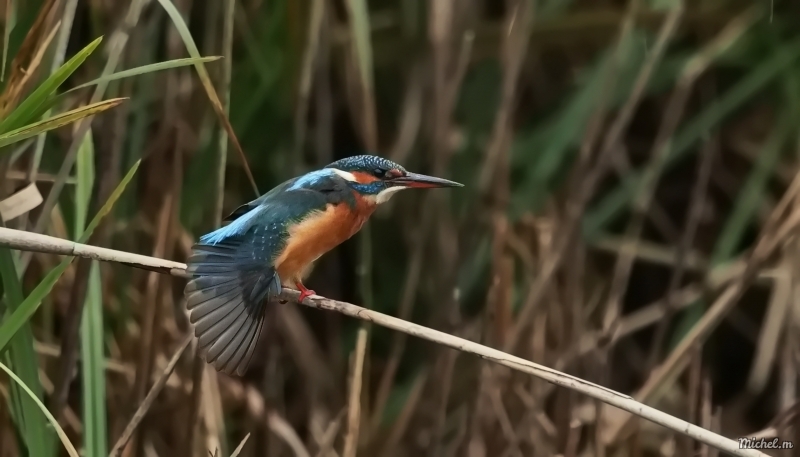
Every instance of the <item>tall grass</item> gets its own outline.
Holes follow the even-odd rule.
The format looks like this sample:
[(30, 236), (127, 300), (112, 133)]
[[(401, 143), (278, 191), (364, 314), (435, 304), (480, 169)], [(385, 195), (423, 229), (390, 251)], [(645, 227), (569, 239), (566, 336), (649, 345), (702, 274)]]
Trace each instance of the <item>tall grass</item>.
[[(3, 225), (183, 262), (194, 239), (219, 224), (222, 215), (294, 175), (324, 166), (335, 158), (365, 152), (398, 158), (409, 170), (441, 175), (467, 184), (457, 192), (402, 194), (376, 212), (363, 232), (319, 260), (307, 284), (322, 295), (368, 307), (487, 344), (618, 390), (732, 438), (759, 433), (791, 438), (797, 394), (794, 233), (769, 218), (783, 200), (789, 222), (796, 208), (791, 182), (797, 172), (797, 70), (800, 45), (792, 2), (775, 3), (575, 0), (425, 2), (420, 0), (262, 1), (169, 0), (124, 2), (9, 0), (1, 8), (3, 46), (0, 115), (0, 202), (34, 182), (45, 203)], [(242, 379), (217, 375), (194, 357), (179, 356), (172, 371), (164, 369), (190, 329), (181, 303), (183, 280), (109, 264), (0, 248), (0, 351), (4, 365), (20, 379), (0, 379), (0, 455), (54, 456), (62, 453), (56, 437), (86, 456), (107, 455), (138, 408), (144, 414), (124, 450), (125, 455), (225, 455), (250, 434), (239, 455), (463, 455), (645, 455), (674, 447), (676, 456), (707, 452), (695, 442), (644, 426), (627, 428), (630, 419), (567, 392), (374, 327), (366, 338), (359, 324), (336, 315), (271, 305), (254, 365)], [(708, 314), (734, 284), (745, 294), (716, 321)], [(680, 17), (659, 55), (659, 34), (669, 17)], [(746, 265), (746, 275), (720, 281), (717, 272)], [(758, 239), (772, 247), (766, 260), (752, 253)], [(698, 164), (714, 149), (706, 185)], [(164, 387), (154, 399), (146, 395), (153, 385)], [(703, 349), (683, 357), (687, 343)], [(769, 356), (770, 363), (756, 363), (754, 354)]]

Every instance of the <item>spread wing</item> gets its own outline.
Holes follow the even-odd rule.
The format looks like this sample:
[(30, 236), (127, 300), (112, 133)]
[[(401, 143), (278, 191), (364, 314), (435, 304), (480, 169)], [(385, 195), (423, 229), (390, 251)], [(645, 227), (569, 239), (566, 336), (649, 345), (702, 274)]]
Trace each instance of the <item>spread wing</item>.
[(249, 205), (244, 205), (237, 210), (241, 212), (232, 223), (202, 237), (192, 249), (192, 253), (187, 262), (187, 271), (192, 277), (184, 290), (190, 321), (193, 325), (201, 355), (218, 370), (231, 374), (244, 374), (251, 360), (264, 323), (265, 301), (281, 293), (281, 280), (272, 264), (285, 246), (289, 226), (310, 211), (324, 208), (329, 200), (326, 194), (313, 189), (299, 188), (283, 192), (266, 194), (257, 204), (243, 211)]

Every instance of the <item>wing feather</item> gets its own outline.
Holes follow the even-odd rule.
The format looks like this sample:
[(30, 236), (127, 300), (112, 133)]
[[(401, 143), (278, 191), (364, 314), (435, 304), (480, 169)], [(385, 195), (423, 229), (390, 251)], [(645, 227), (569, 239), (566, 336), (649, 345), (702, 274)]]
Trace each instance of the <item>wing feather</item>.
[(185, 289), (186, 305), (202, 357), (216, 369), (225, 373), (242, 375), (250, 364), (264, 324), (265, 303), (281, 293), (281, 280), (272, 263), (286, 246), (287, 228), (313, 210), (326, 207), (327, 199), (322, 193), (301, 188), (281, 193), (271, 193), (237, 210), (233, 222), (204, 236), (193, 247), (187, 263), (187, 271), (192, 277)]

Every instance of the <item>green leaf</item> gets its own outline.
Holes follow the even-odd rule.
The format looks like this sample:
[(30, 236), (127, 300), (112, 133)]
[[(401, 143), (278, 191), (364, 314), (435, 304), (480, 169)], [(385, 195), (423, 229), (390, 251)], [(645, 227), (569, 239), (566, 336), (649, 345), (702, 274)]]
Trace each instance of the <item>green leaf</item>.
[[(46, 417), (55, 430), (67, 451), (70, 457), (79, 457), (79, 454), (69, 440), (66, 434), (52, 415), (47, 409), (41, 401), (16, 374), (1, 362), (0, 367), (9, 377), (15, 381), (16, 385), (20, 386), (28, 396), (36, 405), (39, 409)], [(35, 455), (42, 455), (40, 454), (32, 454)]]
[(748, 228), (755, 217), (764, 197), (768, 192), (768, 185), (778, 163), (782, 151), (794, 128), (794, 118), (787, 113), (781, 116), (769, 140), (759, 155), (756, 163), (738, 194), (732, 212), (728, 217), (722, 231), (718, 237), (711, 258), (711, 268), (717, 266), (731, 259), (740, 247)]
[[(81, 343), (83, 402), (84, 444), (86, 456), (107, 456), (107, 442), (105, 398), (105, 384), (102, 307), (102, 284), (98, 260), (93, 262), (89, 273), (87, 293), (82, 313), (80, 338)], [(76, 168), (77, 182), (75, 186), (75, 224), (74, 233), (76, 238), (83, 233), (86, 221), (94, 183), (94, 148), (91, 128), (84, 137), (78, 151)]]
[[(194, 65), (206, 93), (218, 119), (224, 128), (230, 140), (234, 145), (237, 152), (244, 166), (246, 173), (256, 195), (260, 195), (258, 189), (249, 167), (245, 154), (233, 129), (223, 106), (217, 94), (212, 81), (203, 63), (198, 61)], [(180, 13), (171, 0), (157, 0), (161, 5), (172, 21), (190, 56), (197, 59), (201, 58), (200, 54), (187, 25)]]
[[(794, 63), (800, 55), (800, 41), (796, 40), (782, 46), (758, 65), (712, 104), (686, 124), (673, 139), (666, 166), (668, 167), (691, 151), (691, 147), (697, 143), (709, 130), (717, 126), (761, 90), (781, 72)], [(639, 187), (642, 172), (636, 171), (627, 175), (616, 189), (610, 192), (588, 211), (583, 224), (584, 237), (591, 240), (600, 234), (603, 228), (626, 208), (631, 202), (635, 193)]]
[(81, 328), (81, 351), (82, 363), (84, 443), (85, 450), (87, 456), (106, 456), (108, 452), (106, 423), (107, 424), (105, 403), (106, 395), (104, 357), (102, 294), (102, 285), (99, 262), (95, 260), (92, 264), (90, 272), (87, 294), (83, 309)]
[[(11, 410), (19, 431), (24, 440), (29, 455), (40, 455), (45, 456), (52, 455), (52, 441), (46, 422), (35, 402), (30, 396), (32, 395), (39, 399), (43, 398), (43, 390), (39, 376), (38, 356), (35, 352), (33, 344), (34, 339), (30, 326), (25, 325), (11, 342), (9, 349), (4, 358), (8, 364), (16, 370), (31, 393), (28, 395), (19, 384), (10, 384)], [(9, 312), (13, 312), (19, 308), (24, 300), (23, 290), (17, 275), (17, 271), (14, 258), (10, 249), (4, 248), (0, 250), (0, 277), (2, 281)]]
[[(710, 267), (716, 267), (729, 261), (736, 255), (742, 247), (747, 231), (755, 220), (757, 212), (769, 190), (769, 185), (785, 146), (794, 137), (797, 114), (800, 109), (798, 105), (798, 87), (791, 75), (783, 79), (789, 82), (786, 93), (787, 107), (777, 120), (777, 124), (763, 148), (743, 185), (737, 195), (733, 208), (717, 238), (710, 260)], [(707, 303), (699, 299), (684, 312), (671, 338), (670, 347), (674, 348), (698, 322), (704, 314)]]
[(79, 52), (57, 70), (44, 81), (15, 109), (5, 119), (0, 122), (0, 133), (5, 133), (35, 121), (47, 110), (47, 101), (67, 78), (88, 58), (101, 42), (103, 37), (99, 37)]
[[(70, 256), (66, 258), (56, 267), (47, 274), (44, 278), (25, 299), (19, 307), (0, 325), (0, 353), (4, 350), (7, 344), (31, 317), (38, 308), (42, 300), (51, 290), (61, 275), (75, 258)], [(85, 243), (104, 216), (109, 213), (121, 195), (139, 167), (140, 161), (137, 161), (120, 183), (100, 210), (95, 216), (79, 239), (78, 243)]]
[(109, 82), (135, 76), (147, 74), (165, 70), (175, 68), (215, 61), (221, 59), (221, 56), (198, 57), (194, 57), (177, 59), (141, 66), (110, 74), (90, 81), (77, 86), (64, 93), (69, 93), (84, 88), (102, 83)]
[(91, 127), (84, 136), (77, 152), (77, 158), (76, 175), (77, 181), (74, 188), (75, 192), (75, 217), (74, 238), (83, 233), (88, 214), (94, 180), (94, 148)]
[(77, 108), (57, 115), (44, 120), (27, 125), (0, 135), (0, 148), (7, 145), (15, 143), (40, 134), (69, 124), (89, 116), (91, 116), (115, 107), (127, 99), (125, 98), (116, 98)]

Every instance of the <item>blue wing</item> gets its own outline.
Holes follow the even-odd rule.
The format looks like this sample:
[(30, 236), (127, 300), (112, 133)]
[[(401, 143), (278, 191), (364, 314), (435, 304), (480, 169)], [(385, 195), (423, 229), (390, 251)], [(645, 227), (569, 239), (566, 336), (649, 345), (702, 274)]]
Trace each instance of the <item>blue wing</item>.
[(187, 263), (187, 271), (194, 277), (186, 286), (185, 293), (190, 317), (201, 352), (208, 363), (213, 363), (216, 369), (230, 374), (234, 372), (243, 374), (252, 358), (264, 321), (265, 310), (263, 303), (265, 298), (278, 295), (281, 290), (280, 279), (269, 263), (276, 243), (263, 237), (262, 231), (255, 227), (248, 233), (229, 237), (212, 244), (202, 241), (194, 246), (192, 254)]
[(238, 208), (231, 217), (235, 220), (228, 225), (203, 236), (193, 248), (187, 263), (187, 271), (192, 277), (185, 289), (187, 307), (202, 357), (218, 370), (231, 374), (244, 374), (251, 360), (264, 323), (265, 308), (264, 301), (281, 293), (281, 281), (272, 263), (285, 246), (289, 227), (311, 211), (324, 208), (331, 201), (329, 193), (303, 186), (285, 190), (290, 181), (255, 201)]

